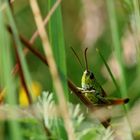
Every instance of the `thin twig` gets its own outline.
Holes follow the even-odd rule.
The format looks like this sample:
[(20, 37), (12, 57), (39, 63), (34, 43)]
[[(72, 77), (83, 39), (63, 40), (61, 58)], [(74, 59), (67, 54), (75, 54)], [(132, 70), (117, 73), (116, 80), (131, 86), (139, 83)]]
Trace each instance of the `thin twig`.
[(26, 94), (27, 96), (28, 101), (31, 106), (32, 103), (32, 99), (30, 93), (28, 89), (28, 87), (25, 80), (24, 73), (22, 67), (20, 58), (17, 48), (16, 44), (14, 44), (15, 52), (17, 61), (19, 68), (19, 72), (18, 70), (20, 78), (23, 86)]

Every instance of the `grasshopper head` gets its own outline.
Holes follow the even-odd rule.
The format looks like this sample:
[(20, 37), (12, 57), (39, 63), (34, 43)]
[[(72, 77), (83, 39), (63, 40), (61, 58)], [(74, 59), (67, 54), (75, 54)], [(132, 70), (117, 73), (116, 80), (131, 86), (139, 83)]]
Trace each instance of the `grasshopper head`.
[(93, 85), (94, 75), (92, 72), (85, 70), (82, 77), (81, 81), (81, 85), (84, 90), (88, 90), (93, 89)]
[(86, 55), (88, 47), (87, 49), (86, 47), (84, 55), (85, 57), (85, 61), (86, 69), (83, 74), (81, 82), (81, 85), (84, 90), (89, 90), (93, 89), (93, 86), (94, 74), (88, 70), (88, 64), (87, 59), (87, 55)]
[[(94, 88), (94, 87), (93, 83), (95, 78), (94, 79), (94, 75), (92, 71), (91, 73), (88, 69), (87, 54), (87, 52), (88, 48), (86, 48), (84, 52), (85, 59), (85, 63), (86, 69), (83, 74), (81, 81), (82, 89), (86, 90), (90, 90)], [(83, 66), (78, 56), (74, 50), (75, 49), (71, 48), (73, 52), (77, 58), (77, 59), (82, 67), (83, 69)]]

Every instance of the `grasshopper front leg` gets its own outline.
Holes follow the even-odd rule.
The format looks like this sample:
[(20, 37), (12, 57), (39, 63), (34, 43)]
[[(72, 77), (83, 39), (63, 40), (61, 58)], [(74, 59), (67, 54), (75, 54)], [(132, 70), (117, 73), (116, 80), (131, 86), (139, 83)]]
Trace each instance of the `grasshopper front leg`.
[(77, 87), (77, 89), (81, 91), (81, 93), (85, 94), (86, 93), (96, 93), (95, 90), (84, 90), (83, 88)]

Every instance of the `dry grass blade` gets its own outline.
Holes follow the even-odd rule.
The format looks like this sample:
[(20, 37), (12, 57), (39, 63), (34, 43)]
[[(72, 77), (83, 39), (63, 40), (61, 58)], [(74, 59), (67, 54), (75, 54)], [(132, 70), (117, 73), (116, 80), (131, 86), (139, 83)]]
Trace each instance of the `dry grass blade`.
[(41, 38), (45, 53), (46, 57), (47, 58), (50, 70), (50, 72), (52, 76), (54, 87), (56, 91), (57, 96), (59, 101), (59, 108), (61, 112), (61, 114), (64, 120), (66, 131), (67, 129), (67, 135), (68, 133), (69, 140), (74, 140), (75, 138), (74, 132), (70, 118), (68, 110), (68, 107), (65, 99), (63, 90), (59, 75), (57, 70), (56, 65), (51, 48), (48, 38), (48, 36), (45, 30), (43, 22), (38, 5), (36, 1), (37, 0), (30, 0), (30, 3), (33, 13), (36, 23), (40, 37)]
[[(44, 25), (48, 25), (47, 24), (54, 12), (61, 2), (61, 0), (57, 0), (56, 2), (51, 9), (48, 14), (45, 18), (43, 22)], [(36, 38), (39, 34), (38, 30), (36, 30), (32, 36), (30, 40), (30, 43), (33, 44)]]

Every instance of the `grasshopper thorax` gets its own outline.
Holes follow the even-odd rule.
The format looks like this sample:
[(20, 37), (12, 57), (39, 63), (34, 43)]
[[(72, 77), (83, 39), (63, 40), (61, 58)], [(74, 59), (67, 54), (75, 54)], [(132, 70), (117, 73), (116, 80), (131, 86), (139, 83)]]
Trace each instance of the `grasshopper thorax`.
[(93, 85), (94, 80), (94, 76), (93, 72), (91, 72), (87, 70), (85, 70), (82, 77), (81, 82), (82, 89), (87, 90), (92, 90), (94, 88)]

